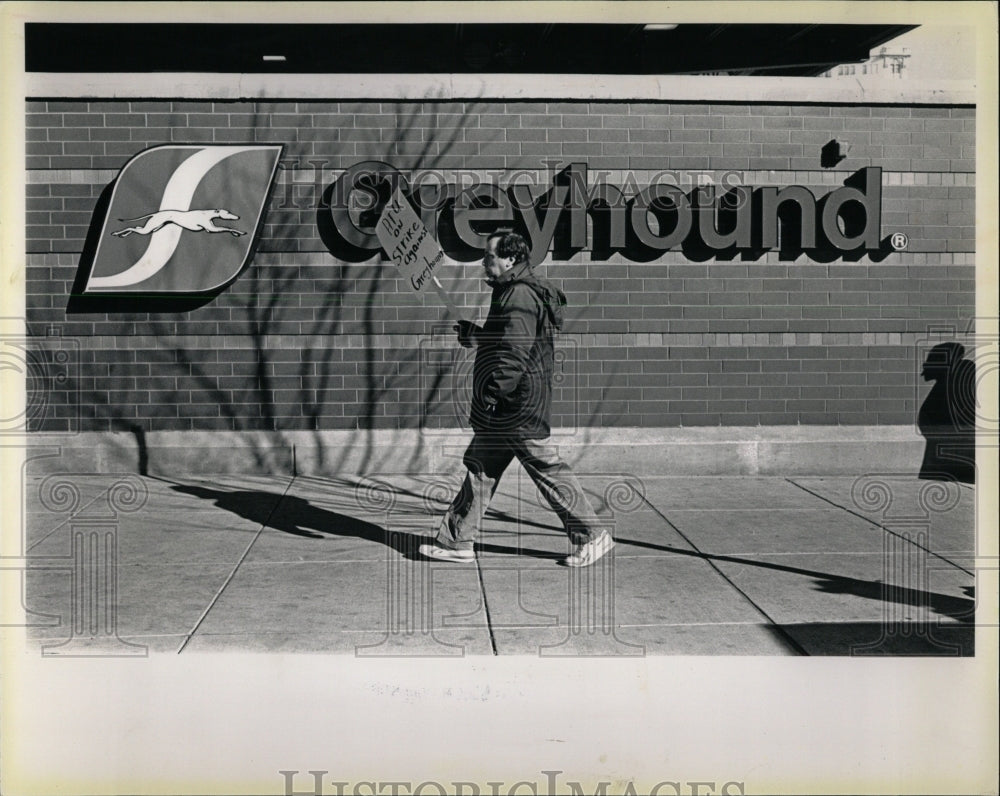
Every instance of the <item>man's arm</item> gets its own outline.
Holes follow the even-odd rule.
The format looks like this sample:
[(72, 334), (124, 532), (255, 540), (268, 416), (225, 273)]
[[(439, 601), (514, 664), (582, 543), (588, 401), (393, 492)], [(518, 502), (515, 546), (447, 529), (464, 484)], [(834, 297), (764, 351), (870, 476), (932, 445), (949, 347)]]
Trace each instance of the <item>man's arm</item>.
[(535, 339), (539, 314), (543, 309), (535, 291), (523, 283), (516, 283), (501, 296), (493, 318), (484, 334), (493, 346), (493, 354), (490, 364), (489, 375), (484, 386), (483, 396), (487, 403), (496, 404), (508, 397), (514, 392), (523, 377)]

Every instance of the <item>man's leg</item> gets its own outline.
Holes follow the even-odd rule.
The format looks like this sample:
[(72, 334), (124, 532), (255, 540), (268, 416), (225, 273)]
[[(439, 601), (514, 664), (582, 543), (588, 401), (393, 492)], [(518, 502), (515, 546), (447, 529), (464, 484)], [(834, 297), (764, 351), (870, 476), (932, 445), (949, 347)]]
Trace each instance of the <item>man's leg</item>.
[(516, 454), (507, 441), (499, 437), (476, 434), (462, 458), (467, 470), (466, 476), (461, 488), (446, 513), (438, 530), (437, 541), (440, 546), (455, 550), (472, 550), (479, 533), (482, 519), (502, 475)]
[(571, 468), (559, 455), (556, 447), (548, 439), (538, 440), (518, 440), (514, 445), (515, 453), (540, 492), (559, 517), (572, 541), (578, 545), (593, 541), (601, 536), (603, 532), (609, 529), (609, 524), (601, 522)]

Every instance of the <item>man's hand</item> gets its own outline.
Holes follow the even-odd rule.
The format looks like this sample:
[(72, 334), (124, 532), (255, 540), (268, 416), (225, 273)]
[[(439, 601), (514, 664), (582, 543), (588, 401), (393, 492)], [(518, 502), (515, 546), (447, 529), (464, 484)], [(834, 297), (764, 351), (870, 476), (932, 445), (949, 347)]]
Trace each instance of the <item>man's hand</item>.
[(471, 348), (478, 344), (477, 335), (482, 331), (482, 327), (469, 321), (461, 320), (453, 328), (458, 334), (458, 341), (460, 345), (466, 348)]

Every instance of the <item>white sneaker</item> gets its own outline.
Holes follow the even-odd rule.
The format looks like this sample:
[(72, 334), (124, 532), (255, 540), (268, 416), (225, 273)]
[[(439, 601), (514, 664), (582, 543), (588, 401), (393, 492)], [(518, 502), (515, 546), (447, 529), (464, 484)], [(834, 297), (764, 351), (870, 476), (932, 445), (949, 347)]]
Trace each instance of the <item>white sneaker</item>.
[(475, 554), (473, 550), (463, 549), (452, 549), (444, 547), (436, 543), (420, 545), (419, 552), (426, 557), (434, 559), (455, 562), (471, 562), (475, 561)]
[(572, 554), (565, 558), (563, 562), (566, 566), (575, 567), (583, 567), (591, 565), (600, 559), (614, 547), (614, 541), (610, 533), (606, 531), (597, 538), (585, 543), (575, 546)]

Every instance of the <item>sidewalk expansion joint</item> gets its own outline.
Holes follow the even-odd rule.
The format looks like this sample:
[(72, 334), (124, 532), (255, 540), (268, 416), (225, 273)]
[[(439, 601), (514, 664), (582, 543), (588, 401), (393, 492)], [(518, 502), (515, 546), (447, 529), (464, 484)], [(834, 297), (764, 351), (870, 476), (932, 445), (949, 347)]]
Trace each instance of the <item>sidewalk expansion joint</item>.
[(247, 546), (225, 580), (204, 610), (178, 650), (176, 654), (182, 653), (232, 580), (239, 568), (244, 562), (253, 546), (267, 527), (276, 510), (287, 495), (297, 478), (293, 476), (289, 481), (283, 493), (275, 503), (268, 515)]
[[(49, 532), (27, 545), (24, 552), (29, 553), (35, 548), (47, 540), (58, 531), (78, 517), (87, 516), (87, 509), (102, 499), (106, 497), (111, 487), (100, 493), (80, 508), (75, 509), (71, 516), (61, 522), (52, 528)], [(22, 516), (27, 520), (27, 509), (22, 510)]]
[(666, 515), (655, 506), (646, 496), (642, 495), (641, 499), (676, 533), (692, 548), (698, 556), (727, 583), (756, 611), (764, 618), (787, 646), (797, 655), (808, 656), (809, 652), (759, 605), (712, 561), (711, 555), (703, 552), (693, 541), (668, 519)]
[(486, 623), (490, 641), (492, 654), (495, 656), (499, 656), (491, 616), (489, 602), (486, 591), (480, 557), (476, 555), (476, 568), (483, 601)]
[(918, 543), (911, 538), (893, 531), (881, 523), (861, 513), (839, 504), (789, 478), (784, 478), (787, 482), (831, 505), (865, 521), (888, 534), (905, 541), (969, 575), (975, 577), (974, 572), (927, 547)]

